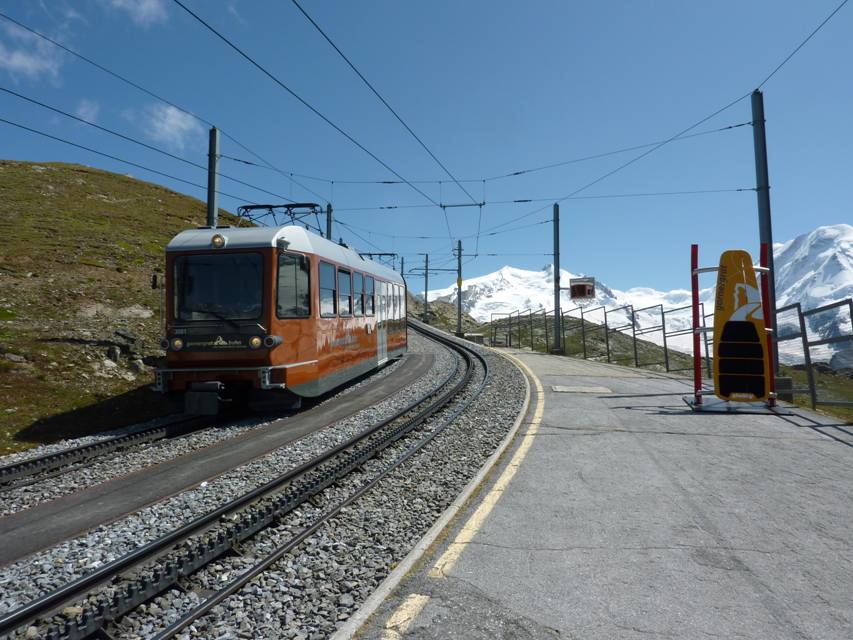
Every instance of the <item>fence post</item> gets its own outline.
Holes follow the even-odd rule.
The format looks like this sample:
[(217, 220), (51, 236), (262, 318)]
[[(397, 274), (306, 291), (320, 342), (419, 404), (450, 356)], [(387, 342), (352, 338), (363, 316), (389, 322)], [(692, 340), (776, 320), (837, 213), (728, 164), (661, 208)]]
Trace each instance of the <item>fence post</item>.
[(530, 345), (531, 351), (534, 351), (534, 330), (533, 317), (533, 313), (532, 308), (528, 310), (529, 319), (530, 341)]
[(565, 328), (565, 313), (561, 311), (561, 344), (563, 351), (563, 355), (566, 355), (566, 351)]
[(611, 356), (609, 335), (608, 314), (606, 307), (604, 310), (604, 318), (605, 338), (607, 358), (607, 362), (610, 363), (611, 361)]
[(587, 358), (587, 351), (586, 338), (584, 318), (584, 309), (581, 305), (580, 312), (581, 310), (581, 331), (582, 337), (583, 357), (586, 361)]
[(636, 322), (634, 309), (632, 304), (631, 307), (631, 318), (632, 326), (633, 346), (635, 367), (639, 368), (638, 351), (637, 347), (636, 326)]
[(665, 322), (666, 315), (662, 304), (660, 304), (661, 316), (661, 324), (663, 335), (663, 344), (665, 363), (665, 368), (668, 373), (670, 371), (670, 367), (668, 351), (666, 321)]
[(709, 379), (713, 377), (712, 364), (712, 355), (710, 349), (706, 320), (704, 302), (700, 303), (702, 332), (705, 350), (706, 368), (707, 374)]
[(547, 310), (543, 309), (543, 319), (545, 327), (545, 353), (550, 353), (549, 338), (548, 325)]
[(808, 344), (808, 337), (807, 337), (805, 320), (800, 303), (796, 303), (799, 326), (803, 348), (804, 358), (804, 362), (806, 370), (812, 409), (816, 409), (817, 399), (816, 388), (810, 355), (810, 348)]

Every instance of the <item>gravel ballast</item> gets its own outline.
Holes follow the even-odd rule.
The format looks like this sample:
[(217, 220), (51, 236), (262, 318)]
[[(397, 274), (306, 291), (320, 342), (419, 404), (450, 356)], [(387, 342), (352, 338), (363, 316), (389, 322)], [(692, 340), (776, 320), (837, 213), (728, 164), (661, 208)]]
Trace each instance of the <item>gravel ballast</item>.
[[(501, 442), (521, 411), (525, 390), (522, 376), (514, 366), (497, 355), (487, 355), (492, 375), (483, 395), (448, 429), (389, 475), (354, 504), (347, 507), (292, 553), (183, 632), (178, 638), (260, 637), (314, 639), (327, 638), (349, 618), (436, 521)], [(314, 500), (314, 504), (286, 517), (279, 526), (263, 531), (248, 544), (241, 545), (241, 556), (225, 558), (191, 577), (185, 585), (192, 590), (187, 593), (172, 592), (161, 597), (157, 606), (163, 618), (135, 611), (109, 632), (116, 637), (146, 637), (174, 621), (199, 600), (197, 593), (218, 589), (249, 566), (251, 560), (259, 559), (313, 521), (317, 514), (337, 504), (372, 477), (389, 459), (404, 452), (411, 443), (409, 438), (394, 445), (382, 458), (369, 461), (362, 473), (352, 474)], [(432, 422), (441, 422), (442, 412)], [(431, 431), (426, 425), (420, 435)]]
[(115, 522), (99, 527), (85, 535), (66, 542), (0, 569), (0, 614), (10, 611), (28, 601), (116, 558), (272, 479), (285, 471), (311, 459), (394, 413), (411, 402), (433, 390), (444, 381), (454, 365), (455, 356), (449, 350), (411, 333), (409, 341), (409, 350), (414, 353), (429, 352), (434, 354), (434, 362), (425, 376), (387, 399), (333, 425), (280, 448), (261, 458), (226, 473), (212, 480)]
[[(227, 425), (217, 425), (184, 436), (137, 445), (76, 465), (62, 473), (25, 486), (4, 489), (0, 506), (0, 517), (4, 516), (77, 491), (81, 487), (89, 487), (175, 458), (268, 425), (281, 418), (252, 417)], [(37, 448), (39, 456), (89, 444), (158, 424), (153, 422), (125, 428), (102, 435), (83, 438)], [(393, 374), (403, 361), (397, 360), (367, 378), (327, 398), (322, 404), (356, 391), (364, 385)], [(32, 455), (22, 459), (18, 453), (15, 459), (9, 456), (0, 459), (0, 466), (38, 456)], [(284, 422), (281, 428), (287, 428)]]

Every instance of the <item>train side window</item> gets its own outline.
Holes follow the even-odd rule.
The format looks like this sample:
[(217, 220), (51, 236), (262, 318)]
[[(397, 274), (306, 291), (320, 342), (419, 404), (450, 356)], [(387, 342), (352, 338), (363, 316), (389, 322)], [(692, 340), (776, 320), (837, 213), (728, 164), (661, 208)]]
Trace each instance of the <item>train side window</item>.
[(310, 266), (308, 258), (302, 254), (280, 253), (278, 264), (277, 299), (276, 313), (278, 318), (306, 317), (310, 316), (310, 295), (309, 276)]
[(344, 316), (353, 316), (352, 280), (350, 272), (345, 270), (338, 270), (338, 301), (339, 315)]
[(336, 315), (337, 311), (337, 302), (336, 271), (334, 265), (324, 262), (320, 262), (319, 269), (320, 281), (319, 295), (320, 293), (320, 308), (321, 316), (327, 317)]
[(398, 285), (392, 285), (393, 305), (393, 312), (394, 310), (393, 317), (395, 319), (399, 319), (399, 300)]
[(365, 314), (371, 316), (375, 314), (374, 278), (366, 275), (364, 285), (365, 309)]
[(364, 297), (364, 278), (363, 274), (354, 271), (353, 276), (353, 290), (354, 310), (354, 314), (358, 316), (363, 316), (365, 312)]

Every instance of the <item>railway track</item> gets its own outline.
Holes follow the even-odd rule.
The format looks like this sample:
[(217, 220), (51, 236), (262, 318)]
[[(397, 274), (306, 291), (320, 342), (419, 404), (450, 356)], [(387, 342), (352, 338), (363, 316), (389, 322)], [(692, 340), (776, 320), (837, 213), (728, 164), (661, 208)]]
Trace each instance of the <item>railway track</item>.
[[(181, 580), (228, 553), (356, 470), (363, 470), (366, 463), (379, 458), (390, 447), (407, 437), (405, 452), (384, 463), (382, 469), (346, 499), (316, 518), (313, 522), (185, 615), (157, 637), (171, 637), (227, 597), (297, 546), (327, 521), (368, 491), (388, 473), (428, 443), (463, 411), (485, 384), (488, 368), (484, 359), (474, 351), (446, 338), (429, 333), (430, 337), (458, 353), (456, 370), (448, 376), (444, 385), (427, 397), (414, 401), (395, 414), (310, 461), (108, 564), (13, 611), (0, 618), (0, 634), (10, 632), (35, 620), (45, 620), (68, 602), (83, 602), (79, 615), (50, 622), (42, 635), (54, 639), (89, 638), (103, 633), (104, 628), (163, 591), (180, 585)], [(453, 404), (458, 395), (471, 387), (478, 365), (483, 377), (477, 390), (443, 417), (438, 426), (420, 429), (429, 418)], [(94, 595), (93, 590), (110, 582), (110, 595)]]
[(210, 425), (210, 418), (180, 416), (164, 424), (92, 443), (28, 459), (0, 467), (0, 493), (49, 478), (65, 471), (69, 466), (89, 461), (127, 448), (149, 443), (168, 438), (183, 436)]

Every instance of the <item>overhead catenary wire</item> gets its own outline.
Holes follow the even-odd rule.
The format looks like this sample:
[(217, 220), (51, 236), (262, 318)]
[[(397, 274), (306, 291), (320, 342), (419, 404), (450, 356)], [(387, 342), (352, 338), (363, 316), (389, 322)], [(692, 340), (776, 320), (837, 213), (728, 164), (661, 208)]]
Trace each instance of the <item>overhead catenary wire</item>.
[[(96, 129), (171, 158), (207, 172), (208, 167), (187, 159), (155, 146), (100, 125), (30, 97), (24, 95), (0, 85), (0, 91), (54, 112)], [(276, 197), (293, 202), (289, 198), (220, 172), (217, 175), (234, 182)]]
[(848, 0), (843, 0), (804, 40), (781, 62), (777, 65), (769, 75), (761, 82), (757, 85), (756, 89), (761, 89), (782, 67), (800, 51), (805, 44), (809, 42), (814, 35), (819, 31), (847, 4)]
[[(635, 157), (582, 186), (565, 196), (557, 200), (558, 203), (572, 198), (583, 191), (624, 169), (692, 130), (747, 98), (751, 96), (751, 91), (735, 99), (693, 124)], [(830, 15), (826, 18), (780, 63), (773, 70), (758, 86), (756, 90), (762, 87), (835, 15), (849, 0), (843, 0)], [(500, 224), (492, 228), (498, 228), (543, 211), (546, 207), (542, 207), (528, 213)]]
[(297, 8), (347, 64), (353, 71), (411, 135), (427, 153), (452, 180), (469, 198), (472, 202), (477, 203), (476, 199), (470, 194), (460, 182), (403, 119), (397, 112), (368, 80), (354, 64), (332, 40), (319, 25), (305, 10), (297, 0), (291, 0)]
[[(136, 167), (167, 178), (186, 184), (193, 186), (206, 191), (208, 186), (190, 181), (132, 161), (126, 160), (121, 158), (66, 139), (5, 119), (0, 116), (0, 122), (10, 125), (29, 132), (41, 136), (108, 158), (121, 163)], [(215, 191), (219, 194), (244, 203), (251, 203), (252, 200), (221, 191)]]
[[(736, 188), (708, 189), (675, 191), (644, 192), (615, 194), (603, 194), (571, 197), (567, 199), (585, 200), (629, 198), (642, 197), (656, 197), (690, 195), (707, 194), (732, 193), (754, 191), (755, 187), (738, 187)], [(417, 204), (402, 204), (398, 205), (389, 205), (354, 207), (345, 207), (336, 209), (337, 212), (375, 211), (429, 207), (431, 205)], [(478, 203), (484, 206), (490, 206), (512, 204), (524, 204), (536, 202), (547, 202), (552, 203), (557, 199), (553, 197), (540, 197), (538, 198), (523, 198), (489, 201)]]
[[(258, 62), (233, 42), (185, 5), (181, 0), (172, 1), (242, 57), (304, 106), (377, 162), (412, 189), (439, 208), (441, 206), (434, 199), (409, 181), (387, 163), (380, 158), (301, 96), (294, 91), (274, 74)], [(447, 212), (443, 210), (449, 238), (453, 239)]]
[[(0, 17), (75, 57), (131, 87), (193, 118), (209, 127), (216, 127), (214, 123), (188, 109), (177, 104), (86, 56), (55, 40), (35, 29), (0, 11)], [(254, 157), (264, 163), (264, 166), (278, 173), (309, 193), (323, 199), (325, 197), (293, 179), (293, 172), (287, 172), (276, 167), (246, 145), (220, 127), (217, 127), (223, 136)]]

